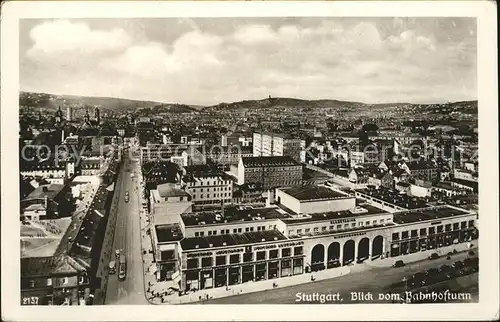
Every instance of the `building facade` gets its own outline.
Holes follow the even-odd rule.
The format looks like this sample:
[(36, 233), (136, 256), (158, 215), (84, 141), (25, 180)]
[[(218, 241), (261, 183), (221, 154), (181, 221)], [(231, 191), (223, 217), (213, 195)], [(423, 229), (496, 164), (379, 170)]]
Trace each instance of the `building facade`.
[(260, 187), (264, 190), (297, 185), (302, 182), (302, 165), (297, 162), (289, 156), (269, 156), (267, 157), (245, 157), (240, 159), (237, 171), (238, 185), (242, 185), (247, 183), (260, 184)]

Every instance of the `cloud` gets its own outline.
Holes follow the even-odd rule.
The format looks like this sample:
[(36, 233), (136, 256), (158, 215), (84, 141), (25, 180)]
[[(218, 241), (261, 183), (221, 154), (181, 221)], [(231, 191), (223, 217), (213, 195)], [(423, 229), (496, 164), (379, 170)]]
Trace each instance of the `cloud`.
[[(219, 24), (217, 31), (205, 28), (190, 28), (167, 40), (144, 37), (136, 38), (122, 29), (96, 29), (83, 22), (59, 21), (44, 22), (31, 29), (32, 46), (27, 51), (29, 60), (22, 67), (22, 75), (29, 78), (29, 87), (42, 91), (65, 86), (79, 92), (71, 94), (113, 96), (198, 104), (216, 104), (220, 102), (276, 96), (288, 96), (314, 99), (329, 98), (371, 102), (404, 101), (425, 101), (441, 97), (444, 101), (476, 95), (476, 45), (467, 28), (461, 39), (456, 31), (453, 39), (443, 42), (440, 28), (430, 34), (427, 28), (419, 28), (418, 20), (389, 20), (388, 31), (370, 20), (353, 23), (325, 19), (316, 23), (300, 24), (289, 20), (283, 25), (252, 23), (225, 28)], [(64, 70), (56, 70), (57, 64), (68, 65)], [(42, 64), (39, 56), (42, 52), (45, 59)], [(456, 93), (456, 88), (464, 88), (461, 93)], [(38, 61), (38, 67), (29, 65)], [(61, 34), (58, 30), (62, 27), (65, 31)], [(113, 82), (113, 86), (102, 83)]]
[(31, 30), (30, 35), (33, 42), (33, 47), (26, 53), (32, 58), (42, 55), (49, 55), (59, 53), (75, 53), (87, 55), (88, 54), (119, 50), (128, 46), (131, 42), (130, 38), (123, 29), (116, 28), (108, 31), (98, 30), (92, 30), (87, 24), (78, 22), (71, 22), (67, 20), (55, 20), (42, 23), (36, 26)]

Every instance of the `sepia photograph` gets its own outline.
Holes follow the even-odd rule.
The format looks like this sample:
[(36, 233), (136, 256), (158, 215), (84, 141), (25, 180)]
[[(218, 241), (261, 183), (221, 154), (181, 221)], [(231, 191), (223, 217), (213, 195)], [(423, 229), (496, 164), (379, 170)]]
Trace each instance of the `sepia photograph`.
[[(343, 311), (336, 319), (359, 319), (365, 310), (364, 319), (396, 318), (391, 312), (413, 312), (409, 319), (439, 318), (462, 319), (468, 311), (471, 319), (498, 319), (498, 108), (496, 78), (496, 35), (483, 33), (496, 15), (478, 19), (495, 6), (485, 0), (454, 7), (444, 4), (432, 15), (416, 2), (415, 11), (404, 5), (374, 4), (362, 14), (350, 9), (341, 15), (340, 4), (266, 3), (273, 11), (263, 13), (264, 3), (199, 3), (103, 3), (106, 14), (97, 13), (99, 2), (81, 6), (57, 3), (12, 5), (2, 12), (2, 260), (6, 244), (15, 265), (9, 288), (2, 286), (2, 295), (19, 294), (8, 302), (28, 315), (44, 321), (66, 310), (65, 319), (79, 319), (70, 310), (86, 313), (100, 306), (111, 319), (226, 319), (226, 310), (241, 319), (292, 319), (300, 317), (280, 310), (301, 311), (301, 319), (333, 319), (328, 312)], [(41, 306), (52, 307), (50, 315), (27, 313)], [(255, 313), (261, 305), (269, 305), (265, 312)], [(125, 7), (139, 9), (132, 17)], [(15, 32), (3, 28), (11, 21)]]

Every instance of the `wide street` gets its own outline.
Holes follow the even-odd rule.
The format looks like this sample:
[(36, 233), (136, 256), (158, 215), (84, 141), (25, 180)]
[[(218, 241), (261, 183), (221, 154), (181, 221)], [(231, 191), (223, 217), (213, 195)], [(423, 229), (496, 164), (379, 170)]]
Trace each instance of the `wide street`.
[[(116, 226), (114, 234), (113, 253), (110, 260), (116, 260), (114, 253), (115, 249), (120, 249), (126, 255), (127, 263), (127, 275), (124, 281), (118, 281), (118, 260), (117, 263), (117, 273), (109, 276), (106, 294), (106, 299), (105, 304), (148, 304), (144, 294), (144, 284), (143, 267), (141, 251), (139, 204), (140, 201), (136, 174), (133, 179), (130, 177), (131, 171), (136, 171), (135, 161), (130, 158), (127, 153), (124, 153), (124, 162), (121, 168), (121, 181), (116, 188), (119, 200), (118, 204)], [(129, 190), (129, 202), (125, 202), (125, 192)]]
[[(352, 303), (368, 303), (366, 302), (351, 302), (351, 292), (371, 292), (375, 295), (382, 293), (391, 292), (390, 285), (401, 281), (405, 276), (409, 276), (419, 271), (423, 271), (430, 268), (452, 263), (458, 260), (462, 260), (468, 256), (466, 252), (453, 255), (450, 261), (444, 257), (434, 260), (426, 260), (408, 264), (404, 267), (396, 268), (374, 268), (366, 271), (348, 274), (337, 278), (264, 291), (260, 292), (250, 293), (229, 297), (204, 301), (198, 304), (293, 304), (298, 303), (304, 304), (319, 303), (314, 301), (303, 301), (297, 302), (296, 293), (310, 294), (317, 293), (322, 294), (339, 293), (343, 304)], [(477, 288), (473, 289), (470, 278), (465, 278), (465, 281), (472, 287), (466, 291), (477, 294)], [(473, 284), (478, 285), (477, 274), (474, 274)], [(386, 303), (391, 301), (379, 302), (381, 301), (369, 301), (373, 303)], [(458, 282), (463, 283), (464, 277)], [(466, 292), (463, 289), (456, 291)], [(324, 304), (333, 304), (331, 302)], [(472, 296), (474, 300), (474, 294)]]

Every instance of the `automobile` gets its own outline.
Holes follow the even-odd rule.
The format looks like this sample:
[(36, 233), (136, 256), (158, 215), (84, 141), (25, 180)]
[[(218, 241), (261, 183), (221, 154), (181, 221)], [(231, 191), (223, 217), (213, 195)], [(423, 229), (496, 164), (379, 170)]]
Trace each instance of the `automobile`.
[(112, 260), (114, 261), (110, 261), (108, 267), (108, 271), (110, 275), (112, 275), (116, 273), (116, 261)]
[(116, 249), (115, 252), (116, 257), (120, 257), (119, 256), (121, 252), (120, 249)]
[(405, 264), (402, 260), (398, 260), (394, 263), (393, 267), (401, 267), (405, 266)]
[(437, 253), (433, 253), (429, 255), (428, 259), (433, 260), (439, 258), (439, 255)]

